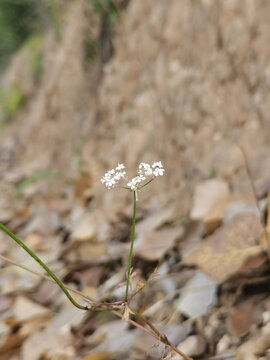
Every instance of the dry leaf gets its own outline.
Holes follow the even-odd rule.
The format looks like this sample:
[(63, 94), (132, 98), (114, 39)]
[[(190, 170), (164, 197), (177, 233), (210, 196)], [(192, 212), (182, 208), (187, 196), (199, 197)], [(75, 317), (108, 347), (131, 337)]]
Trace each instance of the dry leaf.
[(237, 349), (235, 357), (235, 360), (256, 360), (258, 359), (257, 354), (264, 353), (264, 350), (265, 351), (270, 348), (270, 322), (269, 324), (262, 328), (260, 332), (255, 336), (254, 336), (248, 341), (243, 344)]
[[(146, 352), (154, 359), (160, 359), (160, 354), (164, 351), (165, 347), (163, 343), (160, 342), (156, 339), (150, 336), (145, 336), (145, 334), (140, 331), (135, 338), (133, 344), (134, 348), (140, 350), (144, 355)], [(174, 325), (167, 325), (165, 326), (159, 325), (158, 330), (159, 328), (160, 333), (164, 334), (171, 342), (175, 347), (186, 338), (190, 334), (192, 330), (192, 323), (187, 321), (180, 324)], [(179, 360), (179, 354), (178, 357)]]
[(182, 236), (184, 231), (183, 227), (177, 227), (175, 228), (164, 228), (160, 230), (154, 231), (150, 233), (138, 237), (135, 246), (134, 253), (135, 253), (143, 258), (151, 261), (160, 259), (175, 243), (176, 240)]
[(84, 357), (83, 360), (110, 360), (112, 358), (112, 354), (107, 352), (101, 352), (103, 353), (98, 353)]
[(12, 327), (17, 328), (18, 324), (14, 320), (14, 324), (6, 324), (0, 321), (0, 353), (4, 353), (12, 349), (16, 348), (31, 334), (37, 331), (47, 323), (50, 319), (52, 315), (45, 317), (36, 318), (25, 322), (17, 331), (13, 331)]
[(30, 247), (32, 251), (36, 252), (40, 251), (44, 251), (45, 249), (44, 244), (42, 240), (43, 240), (43, 238), (40, 234), (36, 233), (32, 233), (27, 236), (26, 236), (24, 240), (26, 244), (26, 245)]
[(92, 180), (91, 177), (88, 172), (84, 171), (83, 171), (80, 176), (77, 180), (75, 184), (75, 195), (76, 199), (80, 202), (92, 194), (90, 191), (91, 191)]
[(230, 313), (229, 320), (230, 326), (233, 332), (237, 337), (241, 337), (247, 334), (251, 326), (251, 325), (260, 323), (262, 319), (262, 304), (258, 302), (262, 299), (261, 298), (253, 297), (244, 302), (241, 303), (233, 307)]
[(69, 346), (72, 341), (72, 335), (70, 329), (74, 326), (78, 325), (82, 320), (85, 314), (73, 306), (69, 306), (62, 309), (44, 329), (30, 335), (26, 340), (23, 345), (22, 350), (22, 360), (34, 360), (39, 359), (41, 355), (52, 349), (62, 348)]
[[(205, 340), (202, 336), (198, 335), (192, 335), (188, 337), (176, 347), (180, 350), (185, 354), (189, 356), (201, 357), (204, 352), (205, 352), (206, 348), (207, 345)], [(172, 360), (176, 360), (179, 359), (179, 355), (175, 356), (173, 356)]]
[(179, 299), (175, 301), (175, 308), (182, 313), (187, 316), (192, 318), (200, 316), (205, 314), (209, 309), (214, 302), (216, 297), (216, 292), (217, 286), (213, 280), (212, 280), (201, 271), (197, 271), (194, 277), (191, 278), (181, 290), (181, 295)]
[[(120, 320), (115, 320), (104, 324), (100, 326), (88, 340), (93, 344), (98, 343), (98, 345), (93, 349), (89, 355), (96, 354), (103, 352), (118, 353), (122, 353), (131, 349), (134, 339), (140, 330), (136, 329), (132, 331), (127, 331), (128, 324), (124, 321)], [(101, 337), (103, 341), (100, 342)]]
[(89, 214), (84, 214), (78, 221), (74, 226), (74, 229), (72, 230), (71, 239), (74, 241), (83, 242), (92, 241), (95, 239), (97, 230), (96, 221), (95, 217)]
[(173, 214), (173, 210), (171, 208), (167, 208), (159, 211), (156, 211), (143, 220), (137, 223), (136, 226), (136, 230), (137, 234), (145, 234), (151, 232), (156, 229), (162, 225), (167, 221), (172, 218)]
[(250, 204), (254, 204), (254, 198), (251, 196), (244, 198), (246, 197), (238, 196), (231, 196), (220, 200), (214, 205), (206, 215), (204, 219), (206, 233), (209, 234), (213, 232), (221, 225), (222, 221), (224, 218), (227, 207), (231, 204), (239, 203)]
[(191, 220), (198, 220), (203, 219), (214, 205), (220, 200), (227, 197), (229, 194), (229, 188), (227, 183), (220, 179), (213, 179), (202, 182), (198, 185), (195, 190), (193, 204), (190, 215)]
[[(250, 214), (243, 214), (236, 217), (225, 226), (223, 228), (219, 229), (196, 247), (194, 251), (182, 261), (186, 264), (195, 264), (199, 267), (209, 276), (218, 283), (221, 283), (238, 272), (251, 270), (254, 263), (249, 260), (254, 257), (258, 260), (255, 264), (262, 264), (265, 260), (262, 247), (257, 245), (257, 241), (260, 237), (262, 230), (261, 224), (259, 219), (256, 215)], [(249, 269), (246, 264), (251, 264)]]
[(129, 322), (128, 321), (130, 317), (130, 310), (128, 306), (126, 305), (123, 313), (122, 318), (125, 322)]
[(58, 297), (61, 290), (59, 288), (56, 283), (48, 281), (43, 281), (41, 285), (33, 296), (33, 299), (42, 305), (47, 306), (55, 301), (57, 297)]
[(47, 316), (53, 313), (48, 309), (22, 296), (20, 296), (16, 298), (15, 302), (12, 307), (11, 312), (14, 317), (19, 321), (25, 321), (33, 318)]
[(94, 260), (98, 261), (99, 259), (107, 257), (107, 248), (106, 244), (86, 243), (83, 244), (82, 243), (78, 250), (80, 258), (80, 260), (85, 261), (90, 261)]
[(35, 210), (34, 214), (27, 224), (24, 230), (26, 234), (34, 233), (38, 233), (44, 235), (49, 235), (53, 234), (60, 228), (62, 223), (59, 214), (46, 206), (47, 205), (43, 204), (38, 206)]
[(260, 243), (264, 248), (266, 251), (267, 249), (270, 254), (270, 191), (268, 194), (267, 214), (267, 222), (265, 230), (260, 240)]

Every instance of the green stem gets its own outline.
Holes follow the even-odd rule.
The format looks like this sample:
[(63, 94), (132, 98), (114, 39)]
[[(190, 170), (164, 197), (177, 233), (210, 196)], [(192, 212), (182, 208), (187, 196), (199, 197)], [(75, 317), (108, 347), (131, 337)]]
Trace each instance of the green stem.
[(88, 306), (83, 306), (77, 303), (60, 280), (57, 277), (35, 253), (30, 249), (18, 238), (7, 228), (2, 224), (0, 222), (0, 229), (1, 229), (14, 240), (16, 241), (18, 245), (22, 247), (25, 251), (29, 253), (29, 255), (37, 261), (49, 275), (58, 285), (65, 294), (72, 304), (76, 307), (83, 310), (88, 310)]
[(130, 274), (132, 262), (133, 249), (134, 245), (135, 235), (136, 215), (137, 194), (137, 190), (136, 189), (133, 193), (133, 215), (132, 230), (131, 243), (130, 247), (129, 260), (127, 277), (126, 286), (125, 299), (126, 303), (128, 299), (128, 295), (130, 280)]

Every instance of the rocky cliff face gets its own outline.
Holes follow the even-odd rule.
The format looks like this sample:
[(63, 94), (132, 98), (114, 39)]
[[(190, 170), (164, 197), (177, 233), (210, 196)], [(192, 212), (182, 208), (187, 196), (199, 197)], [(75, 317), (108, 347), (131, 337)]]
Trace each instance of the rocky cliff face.
[[(54, 168), (74, 176), (78, 175), (76, 147), (80, 146), (84, 169), (92, 175), (95, 192), (104, 199), (104, 193), (100, 191), (99, 179), (103, 171), (119, 162), (125, 162), (130, 170), (135, 172), (138, 162), (162, 160), (168, 174), (161, 183), (155, 184), (141, 198), (146, 201), (154, 194), (160, 203), (172, 202), (181, 204), (183, 212), (189, 201), (189, 191), (198, 180), (214, 174), (231, 179), (235, 188), (244, 185), (233, 178), (244, 163), (236, 144), (244, 141), (247, 151), (264, 147), (269, 137), (270, 123), (268, 119), (270, 78), (268, 38), (270, 34), (268, 23), (270, 5), (268, 1), (247, 0), (240, 3), (236, 0), (221, 2), (210, 0), (193, 1), (163, 0), (130, 1), (114, 29), (113, 42), (114, 50), (113, 57), (105, 64), (96, 59), (91, 65), (85, 66), (85, 38), (97, 38), (100, 24), (85, 0), (68, 3), (59, 40), (49, 31), (43, 38), (43, 70), (38, 81), (30, 81), (22, 67), (23, 51), (15, 58), (5, 76), (4, 84), (19, 83), (28, 98), (27, 103), (16, 115), (14, 121), (3, 130), (1, 139), (14, 138), (19, 145), (14, 163), (9, 166), (18, 166), (24, 170), (34, 165), (41, 169)], [(109, 203), (117, 195), (107, 194)]]

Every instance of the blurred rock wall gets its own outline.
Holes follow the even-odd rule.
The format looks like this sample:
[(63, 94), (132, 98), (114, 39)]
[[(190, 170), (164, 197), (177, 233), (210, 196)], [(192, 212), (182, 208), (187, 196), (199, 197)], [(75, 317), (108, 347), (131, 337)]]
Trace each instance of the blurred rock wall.
[[(76, 169), (74, 154), (75, 145), (83, 141), (83, 158), (85, 169), (91, 173), (96, 193), (105, 198), (99, 180), (104, 171), (120, 162), (125, 162), (130, 172), (135, 173), (138, 162), (162, 160), (168, 174), (141, 197), (147, 202), (154, 193), (160, 203), (173, 202), (181, 205), (183, 210), (188, 202), (194, 184), (203, 178), (218, 176), (231, 180), (243, 165), (243, 159), (237, 147), (239, 142), (245, 144), (248, 155), (252, 156), (252, 150), (268, 147), (270, 124), (268, 119), (270, 99), (270, 49), (269, 45), (270, 33), (270, 2), (266, 0), (230, 0), (226, 1), (204, 0), (197, 1), (183, 0), (151, 0), (139, 1), (131, 0), (114, 29), (114, 57), (104, 65), (94, 63), (90, 69), (84, 67), (83, 44), (84, 36), (97, 32), (98, 22), (94, 16), (89, 16), (88, 7), (85, 1), (81, 0), (69, 4), (60, 40), (52, 40), (49, 35), (46, 43), (43, 74), (39, 83), (35, 85), (31, 98), (16, 123), (7, 129), (5, 134), (19, 138), (23, 151), (20, 161), (41, 161), (69, 173), (74, 173)], [(111, 193), (106, 195), (109, 203), (120, 194)], [(157, 206), (153, 199), (150, 206)], [(235, 187), (242, 187), (236, 182)]]

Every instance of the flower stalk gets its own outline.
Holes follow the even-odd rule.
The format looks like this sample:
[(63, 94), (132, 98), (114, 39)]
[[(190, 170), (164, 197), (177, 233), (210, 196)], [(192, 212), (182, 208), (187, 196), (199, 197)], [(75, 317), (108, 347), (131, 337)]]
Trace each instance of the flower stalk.
[(129, 258), (128, 267), (126, 284), (125, 299), (126, 303), (128, 300), (128, 295), (130, 280), (130, 275), (132, 263), (133, 253), (134, 244), (135, 236), (136, 218), (137, 197), (137, 190), (136, 190), (134, 191), (133, 192), (133, 216), (132, 227), (131, 240)]
[(151, 165), (147, 163), (141, 162), (138, 167), (137, 175), (130, 180), (128, 180), (126, 176), (125, 165), (123, 164), (118, 164), (115, 168), (108, 171), (103, 176), (100, 180), (102, 184), (104, 184), (106, 188), (110, 190), (116, 186), (121, 179), (127, 181), (126, 186), (121, 186), (128, 190), (133, 193), (133, 215), (132, 228), (130, 249), (127, 274), (125, 296), (125, 302), (128, 302), (128, 295), (130, 283), (131, 271), (133, 252), (135, 237), (136, 215), (136, 209), (138, 198), (138, 192), (144, 187), (154, 180), (156, 177), (163, 176), (165, 171), (160, 160), (159, 162), (155, 162)]

